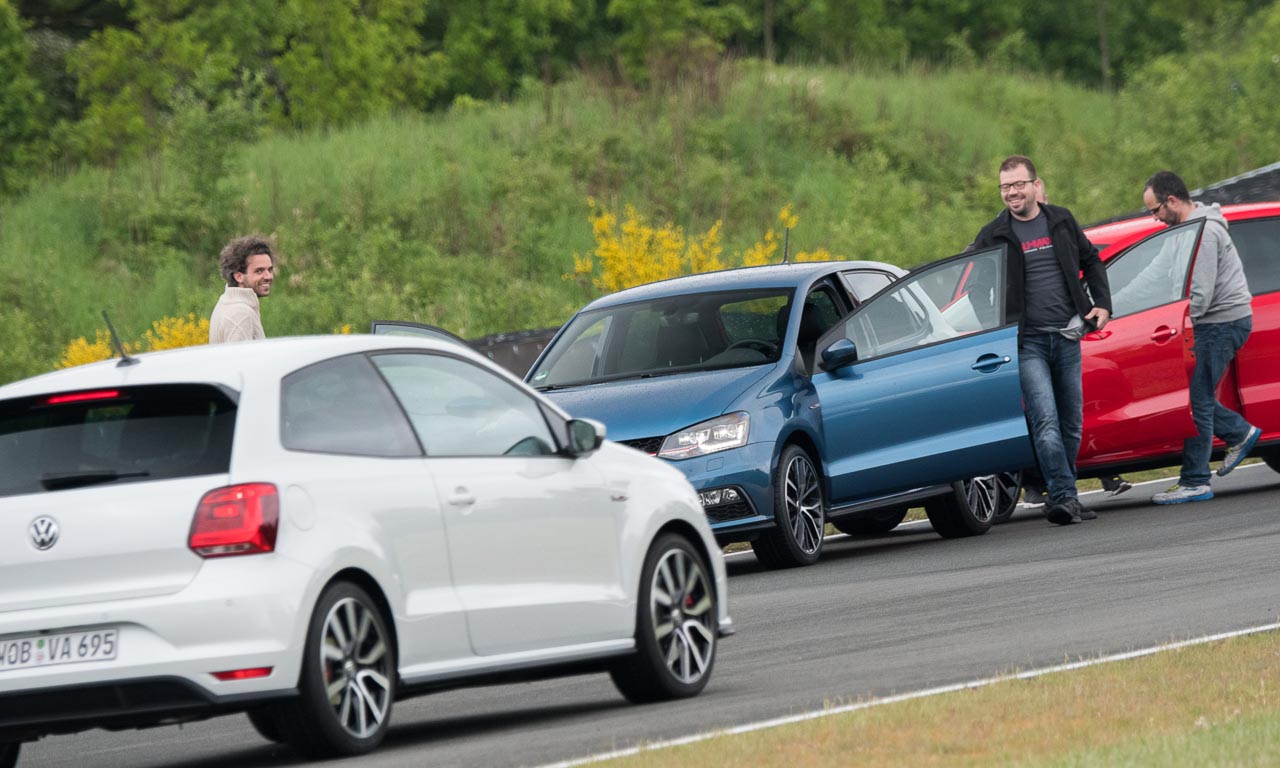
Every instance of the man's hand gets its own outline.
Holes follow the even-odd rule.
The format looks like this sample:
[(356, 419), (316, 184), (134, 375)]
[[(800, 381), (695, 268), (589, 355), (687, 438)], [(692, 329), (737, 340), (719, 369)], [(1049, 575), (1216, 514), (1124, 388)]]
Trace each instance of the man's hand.
[(1105, 325), (1109, 322), (1111, 315), (1108, 310), (1099, 307), (1095, 307), (1090, 310), (1084, 319), (1092, 321), (1096, 330), (1102, 330)]

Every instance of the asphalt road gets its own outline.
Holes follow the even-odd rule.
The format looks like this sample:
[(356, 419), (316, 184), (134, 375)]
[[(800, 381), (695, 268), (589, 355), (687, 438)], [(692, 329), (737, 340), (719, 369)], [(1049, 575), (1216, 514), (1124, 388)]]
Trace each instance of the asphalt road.
[[(819, 708), (828, 705), (981, 678), (1016, 668), (1029, 668), (1275, 622), (1280, 604), (1280, 475), (1259, 464), (1214, 481), (1215, 500), (1170, 507), (1154, 507), (1147, 499), (1162, 486), (1146, 484), (1115, 498), (1085, 497), (1101, 514), (1098, 520), (1060, 529), (1027, 509), (984, 537), (941, 541), (926, 524), (911, 524), (872, 540), (831, 539), (822, 562), (810, 568), (781, 572), (762, 571), (750, 554), (730, 558), (730, 604), (740, 632), (723, 643), (712, 682), (700, 697), (684, 702), (636, 707), (626, 704), (603, 675), (446, 693), (397, 704), (392, 731), (380, 751), (346, 764), (364, 766), (532, 766)], [(52, 738), (25, 747), (19, 766), (220, 768), (292, 765), (299, 762), (291, 753), (260, 738), (242, 715), (184, 726), (119, 733), (96, 732)]]

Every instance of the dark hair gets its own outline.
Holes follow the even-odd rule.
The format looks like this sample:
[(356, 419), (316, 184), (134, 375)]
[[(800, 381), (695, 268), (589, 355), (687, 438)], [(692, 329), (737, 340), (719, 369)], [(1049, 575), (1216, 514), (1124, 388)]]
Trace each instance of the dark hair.
[(1030, 158), (1020, 155), (1013, 155), (1006, 158), (1001, 164), (998, 171), (1002, 173), (1013, 169), (1019, 166), (1025, 166), (1033, 179), (1038, 177), (1036, 167)]
[(1172, 196), (1184, 202), (1191, 202), (1190, 194), (1184, 181), (1172, 171), (1162, 170), (1151, 176), (1146, 183), (1144, 189), (1151, 189), (1156, 199), (1162, 201)]
[(223, 248), (220, 254), (220, 265), (221, 273), (227, 285), (233, 287), (237, 285), (234, 276), (235, 272), (245, 272), (249, 258), (256, 255), (265, 255), (270, 256), (274, 265), (274, 256), (269, 242), (260, 236), (256, 235), (249, 235), (233, 239)]

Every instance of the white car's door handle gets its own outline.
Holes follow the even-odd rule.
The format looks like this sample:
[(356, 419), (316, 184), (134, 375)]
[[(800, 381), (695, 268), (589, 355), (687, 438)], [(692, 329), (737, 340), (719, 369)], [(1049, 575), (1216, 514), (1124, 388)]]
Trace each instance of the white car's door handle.
[(475, 504), (476, 499), (467, 489), (459, 487), (448, 498), (448, 503), (453, 506), (460, 507), (469, 507)]

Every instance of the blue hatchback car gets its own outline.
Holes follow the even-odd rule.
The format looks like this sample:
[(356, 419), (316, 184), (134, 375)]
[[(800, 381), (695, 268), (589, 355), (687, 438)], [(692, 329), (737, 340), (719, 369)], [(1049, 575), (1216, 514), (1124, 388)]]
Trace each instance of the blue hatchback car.
[(697, 490), (719, 542), (750, 541), (759, 559), (769, 567), (807, 565), (819, 559), (826, 521), (850, 535), (889, 531), (903, 519), (909, 506), (922, 502), (936, 530), (946, 538), (986, 533), (995, 515), (1017, 503), (1019, 469), (1032, 464), (1031, 446), (1021, 404), (1017, 359), (1017, 318), (1006, 317), (1002, 286), (1007, 266), (1004, 252), (997, 249), (959, 256), (910, 272), (879, 262), (791, 263), (686, 276), (624, 290), (589, 303), (563, 326), (525, 378), (574, 415), (606, 423), (609, 438), (671, 462), (683, 471)]

